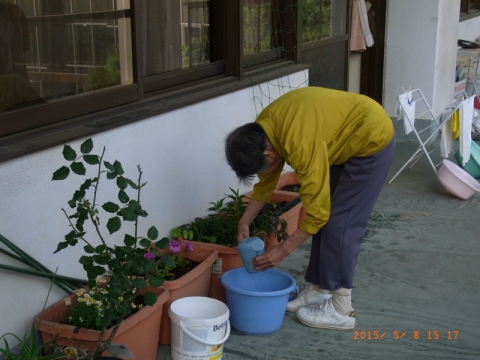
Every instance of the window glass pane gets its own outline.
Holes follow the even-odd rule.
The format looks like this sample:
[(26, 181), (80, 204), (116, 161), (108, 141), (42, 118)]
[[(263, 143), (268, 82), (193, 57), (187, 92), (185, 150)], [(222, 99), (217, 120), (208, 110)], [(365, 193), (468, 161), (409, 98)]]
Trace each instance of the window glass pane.
[(469, 10), (478, 10), (478, 1), (476, 0), (469, 0)]
[(307, 42), (324, 39), (340, 35), (346, 34), (347, 5), (348, 1), (346, 0), (327, 1), (323, 0), (303, 0), (302, 15), (302, 27), (303, 25), (302, 41)]
[(272, 49), (272, 32), (273, 28), (272, 23), (272, 0), (243, 0), (243, 51), (244, 55), (253, 54)]
[(133, 83), (130, 7), (128, 0), (11, 0), (0, 2), (0, 111), (59, 99), (113, 86)]
[(175, 70), (179, 70), (209, 63), (210, 59), (210, 16), (208, 0), (146, 0), (142, 15), (143, 25), (141, 29), (144, 38), (143, 59), (144, 76), (159, 74)]

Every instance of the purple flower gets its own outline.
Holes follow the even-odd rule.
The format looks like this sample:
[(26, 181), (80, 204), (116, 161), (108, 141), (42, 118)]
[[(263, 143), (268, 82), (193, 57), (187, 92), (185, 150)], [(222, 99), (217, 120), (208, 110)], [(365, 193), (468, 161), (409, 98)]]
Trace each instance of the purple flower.
[(150, 252), (148, 252), (144, 254), (144, 258), (148, 261), (154, 259), (155, 259), (155, 255)]
[(185, 251), (188, 252), (194, 251), (193, 245), (187, 240), (185, 242)]
[(169, 243), (169, 251), (175, 254), (175, 253), (179, 253), (181, 250), (181, 243), (176, 240), (171, 240)]

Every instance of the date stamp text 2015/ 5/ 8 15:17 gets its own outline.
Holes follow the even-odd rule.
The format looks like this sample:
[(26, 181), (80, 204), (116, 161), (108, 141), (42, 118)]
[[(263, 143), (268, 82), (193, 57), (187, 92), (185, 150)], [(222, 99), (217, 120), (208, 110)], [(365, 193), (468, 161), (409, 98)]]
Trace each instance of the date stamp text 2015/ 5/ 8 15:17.
[(455, 330), (446, 330), (448, 331), (434, 330), (420, 331), (418, 330), (410, 331), (405, 331), (395, 330), (391, 331), (369, 330), (355, 330), (353, 333), (353, 340), (374, 340), (389, 339), (398, 340), (402, 339), (425, 340), (457, 340), (461, 331)]

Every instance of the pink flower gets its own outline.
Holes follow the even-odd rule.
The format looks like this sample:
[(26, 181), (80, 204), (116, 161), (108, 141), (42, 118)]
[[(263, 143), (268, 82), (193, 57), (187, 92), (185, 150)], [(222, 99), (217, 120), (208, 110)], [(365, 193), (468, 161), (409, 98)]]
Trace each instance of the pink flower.
[(155, 255), (149, 252), (148, 252), (144, 254), (144, 258), (148, 261), (154, 259), (155, 259)]
[(185, 251), (188, 252), (194, 251), (193, 245), (187, 240), (185, 242)]
[(181, 250), (181, 243), (176, 240), (171, 240), (169, 243), (169, 251), (175, 254), (175, 253), (179, 253)]

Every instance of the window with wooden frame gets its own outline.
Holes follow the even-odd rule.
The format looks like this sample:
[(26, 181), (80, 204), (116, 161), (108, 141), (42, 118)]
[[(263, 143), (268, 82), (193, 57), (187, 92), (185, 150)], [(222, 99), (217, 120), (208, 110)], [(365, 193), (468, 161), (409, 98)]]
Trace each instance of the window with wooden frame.
[(62, 1), (10, 1), (0, 1), (0, 77), (0, 136), (16, 133), (137, 100), (137, 91), (134, 79), (134, 66), (132, 34), (132, 14), (130, 2), (125, 0), (109, 1), (78, 0)]
[[(291, 66), (297, 61), (297, 43), (301, 42), (301, 26), (296, 21), (303, 0), (0, 0), (0, 162), (77, 138), (89, 135), (213, 97), (251, 85), (251, 81), (243, 81), (246, 73), (251, 77), (257, 74), (264, 80), (276, 78), (297, 70)], [(327, 11), (330, 1), (324, 1)]]
[(480, 16), (480, 0), (461, 0), (460, 9), (460, 21), (466, 20), (471, 18), (473, 17)]

